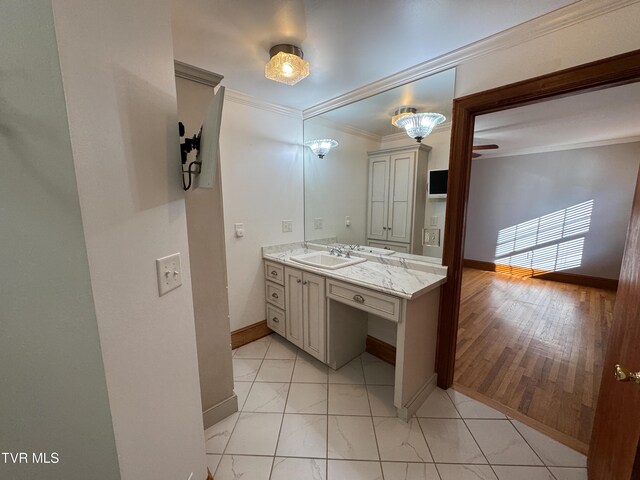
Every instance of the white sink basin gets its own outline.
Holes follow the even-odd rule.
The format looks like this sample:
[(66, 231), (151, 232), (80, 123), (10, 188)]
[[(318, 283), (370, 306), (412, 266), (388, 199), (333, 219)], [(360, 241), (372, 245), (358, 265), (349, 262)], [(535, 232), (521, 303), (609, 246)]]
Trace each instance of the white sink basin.
[(342, 256), (332, 255), (325, 251), (319, 251), (290, 257), (290, 260), (303, 264), (315, 267), (333, 270), (367, 261), (366, 259), (357, 257), (347, 258)]

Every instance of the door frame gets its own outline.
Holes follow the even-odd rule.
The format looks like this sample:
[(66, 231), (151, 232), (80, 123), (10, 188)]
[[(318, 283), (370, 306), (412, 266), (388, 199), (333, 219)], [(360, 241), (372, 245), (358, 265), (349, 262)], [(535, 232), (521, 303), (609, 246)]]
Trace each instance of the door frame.
[(463, 255), (468, 199), (470, 186), (474, 125), (476, 116), (542, 102), (547, 100), (619, 86), (640, 81), (640, 49), (519, 82), (454, 99), (453, 111), (445, 226), (442, 263), (448, 267), (447, 281), (441, 288), (436, 365), (438, 387), (445, 389), (453, 385), (463, 269)]

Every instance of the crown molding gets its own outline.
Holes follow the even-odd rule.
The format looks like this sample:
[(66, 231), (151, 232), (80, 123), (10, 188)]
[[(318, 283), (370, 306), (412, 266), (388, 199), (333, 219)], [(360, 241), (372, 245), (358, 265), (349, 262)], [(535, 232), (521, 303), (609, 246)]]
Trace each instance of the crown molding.
[[(404, 131), (400, 131), (393, 134), (386, 135), (381, 138), (381, 142), (385, 143), (390, 142), (404, 140), (410, 140), (411, 138)], [(433, 129), (430, 135), (441, 132), (450, 130), (452, 125), (452, 121), (450, 120), (446, 122), (438, 125)], [(428, 145), (428, 135), (424, 140)]]
[(175, 76), (213, 87), (215, 87), (221, 82), (224, 77), (219, 74), (211, 72), (177, 60), (174, 60)]
[(228, 88), (226, 88), (225, 97), (225, 101), (229, 101), (240, 104), (256, 108), (278, 114), (302, 120), (302, 111), (300, 110), (280, 105), (268, 102), (242, 92)]
[(482, 153), (481, 159), (497, 158), (536, 154), (580, 149), (587, 148), (592, 148), (611, 145), (631, 143), (640, 142), (640, 136), (630, 136), (624, 137), (610, 139), (576, 143), (556, 145), (535, 147), (512, 150), (511, 152), (503, 153)]
[(358, 136), (365, 139), (377, 142), (381, 142), (383, 137), (374, 133), (349, 125), (322, 117), (314, 119), (314, 121), (324, 125), (325, 127), (332, 128), (351, 135)]
[(605, 2), (601, 0), (582, 0), (508, 29), (404, 70), (311, 107), (303, 110), (303, 118), (307, 119), (371, 96), (454, 67), (458, 65), (494, 51), (512, 47), (519, 44), (554, 32), (636, 3), (640, 0), (621, 0), (613, 2)]

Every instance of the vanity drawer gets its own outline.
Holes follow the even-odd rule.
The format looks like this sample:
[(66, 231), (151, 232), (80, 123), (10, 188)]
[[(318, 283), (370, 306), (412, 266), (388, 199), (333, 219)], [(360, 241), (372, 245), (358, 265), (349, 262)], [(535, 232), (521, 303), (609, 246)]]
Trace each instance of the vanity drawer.
[(267, 303), (266, 305), (267, 325), (270, 329), (278, 333), (284, 337), (286, 336), (285, 323), (285, 312), (281, 309)]
[(285, 308), (285, 290), (283, 286), (274, 283), (270, 281), (266, 281), (265, 294), (266, 292), (266, 300), (271, 303), (283, 309)]
[(327, 279), (327, 297), (336, 300), (340, 302), (377, 315), (395, 322), (399, 322), (400, 316), (400, 308), (401, 300), (396, 297), (370, 290), (365, 288), (334, 280)]
[(272, 262), (265, 261), (265, 278), (284, 286), (284, 266), (280, 264)]

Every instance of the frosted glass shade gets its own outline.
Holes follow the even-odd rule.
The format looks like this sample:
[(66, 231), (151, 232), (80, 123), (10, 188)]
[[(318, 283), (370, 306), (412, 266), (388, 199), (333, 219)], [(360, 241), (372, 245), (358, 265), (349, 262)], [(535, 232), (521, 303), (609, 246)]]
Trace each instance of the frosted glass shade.
[(331, 149), (338, 146), (338, 141), (331, 139), (317, 139), (305, 142), (305, 146), (309, 147), (318, 157), (322, 159)]
[(265, 66), (265, 78), (290, 85), (294, 85), (309, 75), (309, 62), (298, 56), (292, 53), (281, 52), (274, 55)]
[(445, 116), (438, 113), (418, 113), (411, 115), (405, 115), (397, 120), (397, 126), (406, 130), (406, 133), (420, 143), (424, 137), (428, 136), (436, 126), (446, 120)]

